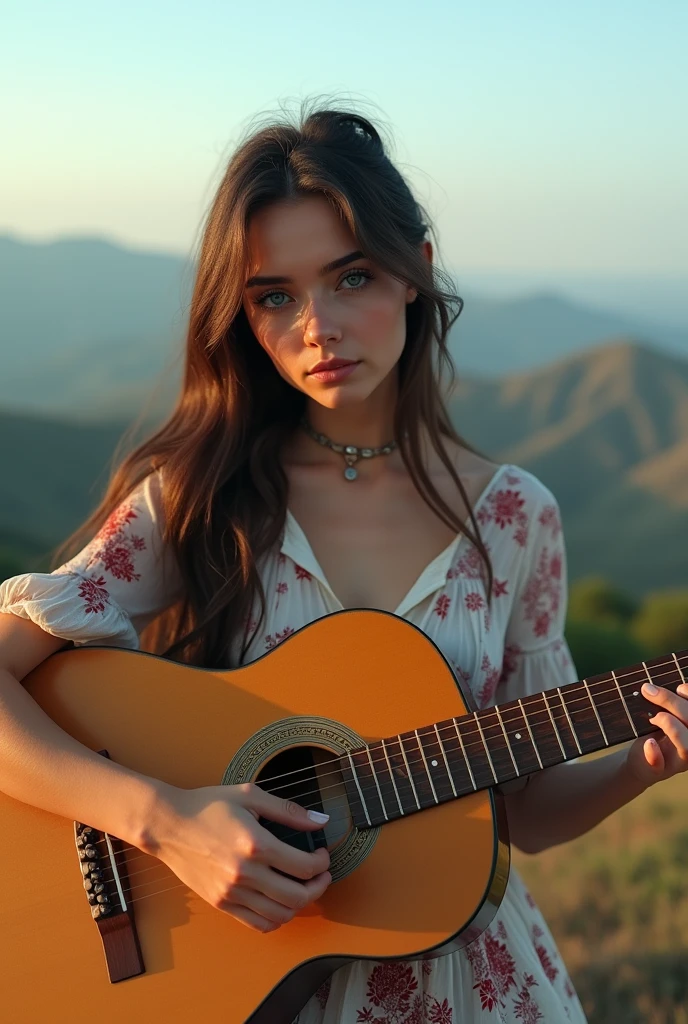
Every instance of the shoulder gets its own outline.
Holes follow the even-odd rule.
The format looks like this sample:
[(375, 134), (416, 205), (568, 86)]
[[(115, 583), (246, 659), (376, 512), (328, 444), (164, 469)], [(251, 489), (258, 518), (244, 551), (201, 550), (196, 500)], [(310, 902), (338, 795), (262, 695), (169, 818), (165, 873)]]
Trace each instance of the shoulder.
[(506, 463), (501, 465), (476, 509), (476, 517), (483, 539), (490, 549), (493, 557), (502, 565), (509, 565), (512, 571), (518, 563), (527, 562), (535, 556), (537, 547), (561, 540), (562, 525), (559, 505), (553, 492), (538, 476), (518, 465)]
[(495, 482), (498, 489), (508, 489), (515, 490), (531, 512), (552, 508), (558, 509), (558, 501), (552, 490), (536, 475), (520, 466), (506, 462), (500, 466)]

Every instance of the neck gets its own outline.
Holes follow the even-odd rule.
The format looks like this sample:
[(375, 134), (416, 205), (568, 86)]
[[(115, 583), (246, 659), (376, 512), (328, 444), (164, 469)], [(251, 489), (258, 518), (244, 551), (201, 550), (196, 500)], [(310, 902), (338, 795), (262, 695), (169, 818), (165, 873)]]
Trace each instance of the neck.
[(647, 680), (672, 691), (688, 680), (688, 649), (536, 694), (374, 742), (339, 759), (355, 824), (359, 829), (377, 825), (498, 784), (655, 732), (649, 720), (656, 712), (656, 705), (645, 699), (640, 689)]
[(330, 408), (309, 399), (306, 408), (306, 417), (312, 428), (337, 443), (372, 448), (379, 447), (395, 439), (394, 422), (394, 415), (396, 404), (396, 381), (387, 379), (363, 402), (334, 408)]

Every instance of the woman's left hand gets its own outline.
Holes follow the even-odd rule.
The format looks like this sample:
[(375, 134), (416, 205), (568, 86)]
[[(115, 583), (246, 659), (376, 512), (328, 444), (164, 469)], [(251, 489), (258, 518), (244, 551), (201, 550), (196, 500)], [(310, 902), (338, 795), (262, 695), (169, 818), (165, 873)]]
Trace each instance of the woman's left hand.
[(639, 737), (628, 750), (626, 764), (636, 779), (645, 787), (688, 770), (688, 684), (683, 683), (678, 686), (676, 693), (662, 687), (655, 687), (646, 682), (642, 687), (642, 694), (648, 700), (658, 705), (658, 712), (648, 721), (663, 732), (663, 736), (657, 738)]

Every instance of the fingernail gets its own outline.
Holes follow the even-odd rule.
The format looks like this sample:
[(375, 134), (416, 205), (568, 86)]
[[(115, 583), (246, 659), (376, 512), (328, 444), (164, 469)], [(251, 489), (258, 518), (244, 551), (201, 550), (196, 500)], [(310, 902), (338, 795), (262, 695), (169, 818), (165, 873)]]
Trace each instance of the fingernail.
[(325, 824), (329, 819), (329, 815), (313, 810), (309, 810), (307, 813), (307, 817), (311, 820), (319, 824)]
[(658, 694), (658, 687), (651, 683), (647, 682), (643, 684), (643, 690), (647, 693), (653, 695)]

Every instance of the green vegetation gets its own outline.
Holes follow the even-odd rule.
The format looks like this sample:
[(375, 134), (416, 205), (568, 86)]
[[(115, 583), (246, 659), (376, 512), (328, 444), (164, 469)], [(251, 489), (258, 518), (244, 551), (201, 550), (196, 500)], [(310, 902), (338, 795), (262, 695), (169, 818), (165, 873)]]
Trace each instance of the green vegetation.
[(597, 576), (576, 581), (570, 588), (566, 636), (580, 677), (584, 678), (666, 653), (688, 649), (688, 589), (673, 589), (648, 593), (643, 600), (637, 600), (627, 595), (601, 577)]
[(554, 935), (591, 1024), (688, 1024), (688, 971), (684, 960), (688, 939), (688, 821), (685, 811), (688, 798), (688, 777), (684, 775), (656, 785), (579, 839), (530, 858), (514, 850), (513, 860), (540, 907)]

